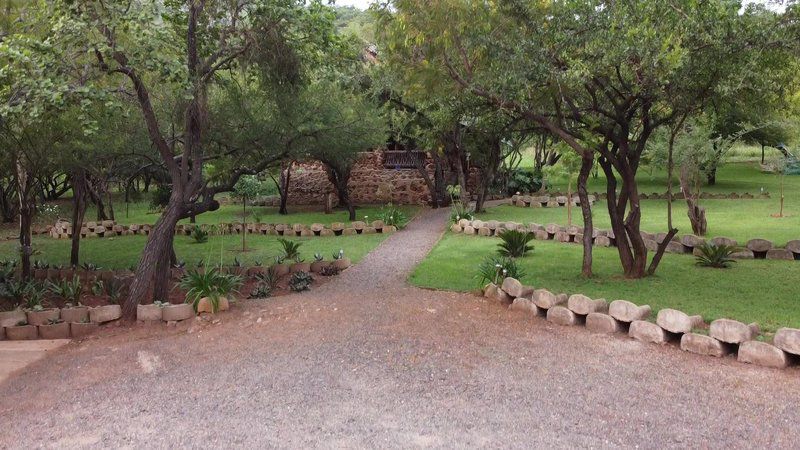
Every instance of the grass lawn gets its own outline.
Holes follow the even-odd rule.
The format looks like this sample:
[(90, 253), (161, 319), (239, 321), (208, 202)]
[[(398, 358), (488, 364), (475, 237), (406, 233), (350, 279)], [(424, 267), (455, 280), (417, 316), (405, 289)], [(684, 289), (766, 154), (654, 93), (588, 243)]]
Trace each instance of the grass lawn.
[[(725, 317), (747, 322), (758, 322), (765, 331), (773, 332), (781, 326), (800, 327), (800, 263), (781, 261), (739, 261), (730, 269), (701, 268), (694, 265), (694, 258), (687, 255), (665, 255), (656, 276), (638, 280), (627, 280), (620, 277), (621, 271), (616, 248), (594, 248), (594, 278), (587, 280), (580, 277), (582, 251), (578, 245), (568, 245), (546, 241), (534, 241), (535, 247), (533, 254), (519, 261), (525, 272), (523, 283), (557, 292), (581, 293), (594, 298), (625, 299), (635, 303), (652, 305), (654, 312), (667, 307), (679, 309), (690, 314), (700, 314), (707, 321)], [(486, 256), (494, 253), (499, 239), (460, 235), (448, 233), (417, 268), (410, 278), (411, 283), (420, 287), (459, 291), (469, 291), (480, 287), (475, 275), (479, 264)]]
[[(189, 236), (175, 236), (175, 249), (179, 260), (187, 261), (187, 266), (193, 266), (198, 261), (202, 260), (208, 264), (217, 264), (221, 261), (228, 266), (237, 257), (243, 264), (250, 265), (259, 260), (265, 265), (272, 263), (275, 256), (281, 254), (280, 236), (247, 235), (248, 252), (241, 253), (241, 235), (210, 236), (208, 242), (199, 245)], [(148, 236), (137, 235), (111, 238), (90, 238), (81, 240), (81, 260), (99, 265), (104, 268), (127, 268), (137, 263)], [(301, 256), (308, 262), (313, 261), (315, 252), (319, 252), (328, 260), (332, 259), (332, 253), (343, 249), (346, 257), (357, 263), (369, 252), (380, 244), (390, 234), (372, 234), (367, 235), (320, 237), (295, 237), (289, 239), (302, 243), (300, 250)], [(39, 237), (34, 237), (35, 259), (54, 264), (69, 264), (70, 241)], [(0, 246), (0, 259), (18, 259), (17, 241), (1, 241)]]
[[(719, 171), (717, 185), (704, 189), (711, 192), (726, 193), (732, 192), (757, 194), (762, 186), (771, 193), (772, 199), (760, 199), (719, 200), (715, 199), (701, 200), (701, 205), (706, 208), (708, 221), (708, 237), (723, 236), (738, 240), (742, 244), (752, 238), (770, 239), (780, 246), (789, 240), (800, 239), (800, 176), (785, 176), (785, 202), (783, 219), (770, 216), (779, 211), (778, 176), (760, 173), (755, 163), (725, 165)], [(511, 206), (501, 206), (487, 209), (486, 213), (477, 216), (483, 220), (514, 221), (524, 223), (567, 223), (567, 208), (523, 208)], [(655, 233), (667, 231), (667, 200), (642, 200), (642, 230)], [(666, 180), (664, 173), (655, 173), (652, 177), (640, 171), (639, 188), (642, 193), (665, 192)], [(685, 200), (675, 200), (673, 204), (673, 219), (681, 234), (692, 234), (686, 211)], [(610, 223), (605, 200), (600, 200), (592, 207), (595, 227), (610, 228)], [(590, 192), (605, 192), (605, 179), (601, 177), (590, 181)], [(573, 208), (573, 223), (580, 226), (582, 222), (580, 208)]]

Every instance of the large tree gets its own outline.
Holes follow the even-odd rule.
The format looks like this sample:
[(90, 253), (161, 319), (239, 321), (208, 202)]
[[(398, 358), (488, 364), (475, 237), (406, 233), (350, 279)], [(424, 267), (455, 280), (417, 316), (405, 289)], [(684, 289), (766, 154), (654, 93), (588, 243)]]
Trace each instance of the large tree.
[[(559, 1), (534, 3), (514, 0), (498, 2), (466, 1), (441, 1), (431, 5), (417, 0), (396, 0), (386, 24), (388, 31), (405, 35), (415, 48), (407, 62), (424, 71), (445, 71), (458, 86), (503, 110), (512, 110), (551, 132), (580, 155), (587, 168), (596, 155), (607, 180), (608, 209), (624, 275), (635, 279), (647, 274), (647, 250), (640, 232), (641, 211), (636, 176), (644, 150), (653, 131), (677, 120), (682, 114), (701, 109), (718, 90), (735, 91), (745, 75), (758, 71), (756, 55), (773, 45), (779, 29), (773, 16), (750, 14), (739, 15), (739, 3), (723, 1), (696, 2), (691, 0), (669, 1), (612, 2), (599, 0), (584, 2)], [(587, 228), (583, 238), (590, 241), (592, 233)]]

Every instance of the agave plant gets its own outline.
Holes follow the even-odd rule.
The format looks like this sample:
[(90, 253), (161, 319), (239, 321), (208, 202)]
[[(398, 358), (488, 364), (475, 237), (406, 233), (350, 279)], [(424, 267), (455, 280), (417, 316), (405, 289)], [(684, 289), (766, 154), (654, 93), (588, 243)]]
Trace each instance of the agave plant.
[(377, 216), (381, 220), (387, 225), (394, 226), (399, 229), (403, 229), (409, 220), (407, 216), (399, 209), (394, 206), (390, 203), (385, 207), (381, 209)]
[(291, 278), (289, 282), (289, 286), (291, 290), (295, 292), (299, 292), (304, 291), (310, 289), (311, 284), (313, 279), (309, 273), (303, 271), (299, 271), (294, 273)]
[(498, 252), (501, 256), (510, 257), (524, 257), (526, 253), (533, 250), (534, 246), (528, 244), (534, 237), (533, 233), (515, 230), (506, 230), (498, 236), (503, 240), (498, 246)]
[(196, 311), (201, 299), (206, 298), (210, 300), (214, 312), (218, 311), (220, 299), (236, 291), (242, 283), (242, 278), (239, 276), (220, 273), (217, 268), (213, 268), (207, 271), (201, 272), (193, 270), (189, 271), (181, 280), (180, 285), (181, 289), (186, 290), (186, 299), (187, 303), (191, 303)]
[(191, 236), (195, 241), (197, 243), (204, 243), (208, 241), (209, 233), (200, 226), (196, 225), (191, 232)]
[(721, 268), (727, 268), (736, 261), (730, 258), (735, 251), (735, 247), (723, 245), (704, 244), (696, 248), (700, 251), (700, 254), (696, 256), (696, 265), (704, 267)]
[(289, 260), (293, 260), (299, 257), (299, 247), (303, 244), (281, 238), (279, 241), (283, 248), (283, 254), (284, 258)]

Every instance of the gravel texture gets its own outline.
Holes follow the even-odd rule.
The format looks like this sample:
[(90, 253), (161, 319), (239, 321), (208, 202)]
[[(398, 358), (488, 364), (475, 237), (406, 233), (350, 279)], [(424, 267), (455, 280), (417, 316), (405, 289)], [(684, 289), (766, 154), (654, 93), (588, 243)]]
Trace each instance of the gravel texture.
[[(59, 447), (301, 447), (632, 447), (794, 447), (800, 416), (800, 369), (776, 370), (743, 365), (730, 358), (717, 359), (684, 353), (675, 347), (644, 344), (624, 337), (592, 334), (582, 327), (561, 327), (511, 311), (473, 295), (428, 291), (409, 287), (404, 280), (440, 236), (447, 214), (445, 210), (424, 212), (404, 231), (393, 235), (358, 265), (310, 293), (244, 303), (211, 321), (193, 320), (175, 327), (141, 325), (104, 331), (101, 335), (68, 346), (0, 385), (0, 448)], [(477, 261), (464, 261), (464, 270), (471, 273)]]

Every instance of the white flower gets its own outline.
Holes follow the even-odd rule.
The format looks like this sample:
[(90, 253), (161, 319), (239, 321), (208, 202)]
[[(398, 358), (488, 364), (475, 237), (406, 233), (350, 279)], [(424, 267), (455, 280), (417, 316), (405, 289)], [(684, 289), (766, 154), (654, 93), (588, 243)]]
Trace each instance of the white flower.
[(499, 268), (503, 267), (499, 264), (496, 264), (495, 267), (499, 269)]
[(505, 269), (504, 268), (502, 272), (505, 276), (507, 274), (507, 270)]

